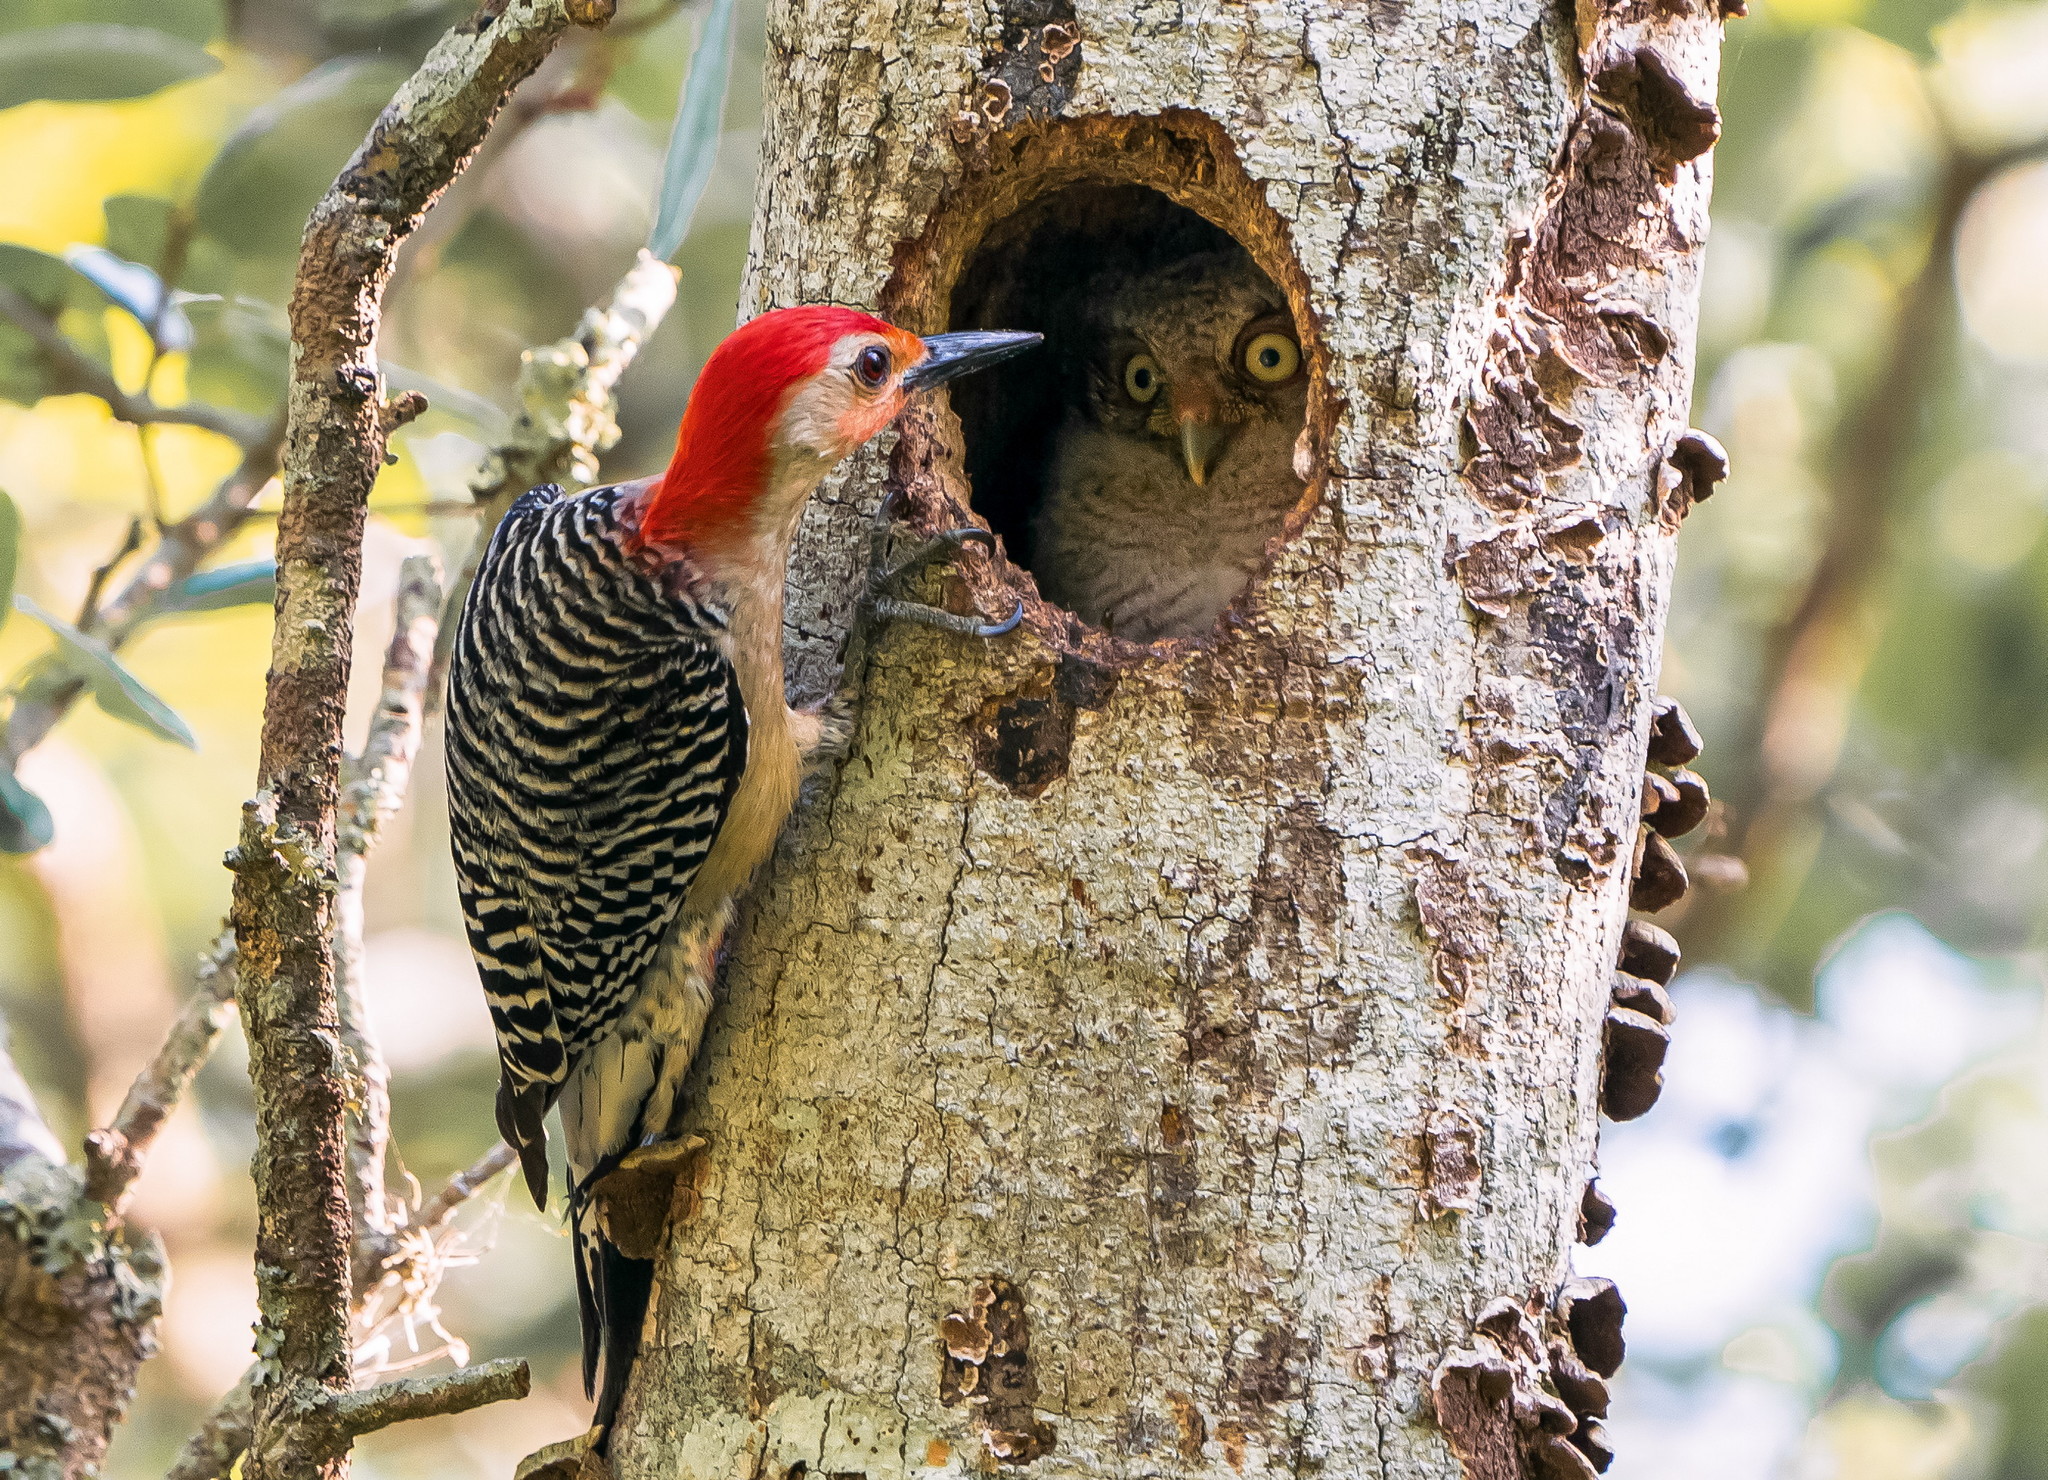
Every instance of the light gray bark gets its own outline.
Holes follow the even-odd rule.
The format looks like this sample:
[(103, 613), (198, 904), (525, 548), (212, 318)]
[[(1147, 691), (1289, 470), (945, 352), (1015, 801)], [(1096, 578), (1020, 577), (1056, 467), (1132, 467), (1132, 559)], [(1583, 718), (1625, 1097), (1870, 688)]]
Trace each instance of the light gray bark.
[[(1021, 1463), (1040, 1476), (1458, 1476), (1430, 1382), (1498, 1296), (1542, 1320), (1562, 1279), (1596, 1145), (1600, 1032), (1625, 902), (1675, 531), (1693, 490), (1663, 459), (1685, 428), (1720, 18), (1680, 3), (1567, 16), (1534, 0), (1427, 3), (1017, 4), (776, 0), (752, 279), (754, 300), (877, 303), (924, 333), (942, 327), (947, 286), (982, 227), (1045, 183), (1108, 174), (1152, 184), (1234, 230), (1293, 297), (1317, 380), (1310, 507), (1233, 624), (1211, 641), (1138, 649), (1078, 631), (1034, 600), (1025, 630), (992, 644), (893, 628), (860, 649), (862, 708), (850, 754), (807, 802), (736, 935), (688, 1129), (709, 1143), (673, 1204), (656, 1305), (613, 1453), (625, 1477), (945, 1476)], [(815, 506), (792, 573), (792, 668), (800, 691), (830, 683), (882, 461), (871, 453)], [(924, 527), (960, 517), (950, 417), (907, 420), (891, 472)], [(1466, 1413), (1456, 1443), (1473, 1475), (1513, 1476), (1552, 1452), (1528, 1421)], [(1029, 578), (977, 561), (964, 587), (996, 619)]]

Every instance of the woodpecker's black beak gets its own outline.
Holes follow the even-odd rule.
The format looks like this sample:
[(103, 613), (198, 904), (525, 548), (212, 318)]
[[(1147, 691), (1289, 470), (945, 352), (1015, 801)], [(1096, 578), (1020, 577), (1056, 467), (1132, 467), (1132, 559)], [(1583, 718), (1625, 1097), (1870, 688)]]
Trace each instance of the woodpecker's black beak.
[(1002, 331), (963, 331), (923, 338), (926, 356), (903, 374), (902, 385), (906, 391), (926, 390), (1009, 359), (1042, 343), (1044, 335), (1033, 332)]

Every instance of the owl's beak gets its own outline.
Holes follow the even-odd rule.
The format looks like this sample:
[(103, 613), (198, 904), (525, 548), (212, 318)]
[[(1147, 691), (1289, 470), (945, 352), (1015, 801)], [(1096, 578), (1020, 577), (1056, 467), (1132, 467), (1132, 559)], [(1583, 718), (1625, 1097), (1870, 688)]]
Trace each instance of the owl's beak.
[(1198, 486), (1205, 485), (1208, 473), (1228, 438), (1227, 430), (1213, 421), (1187, 416), (1181, 422), (1181, 447), (1190, 479)]

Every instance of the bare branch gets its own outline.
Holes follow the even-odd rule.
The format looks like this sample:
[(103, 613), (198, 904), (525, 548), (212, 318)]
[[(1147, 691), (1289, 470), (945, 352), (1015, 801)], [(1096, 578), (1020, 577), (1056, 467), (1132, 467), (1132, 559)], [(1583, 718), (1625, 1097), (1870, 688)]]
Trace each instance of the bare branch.
[(460, 1207), (492, 1180), (509, 1168), (516, 1159), (516, 1151), (501, 1140), (469, 1167), (453, 1176), (442, 1191), (422, 1205), (414, 1217), (414, 1226), (431, 1231), (439, 1230)]
[(436, 1376), (396, 1380), (373, 1388), (342, 1394), (333, 1400), (334, 1418), (344, 1434), (355, 1437), (407, 1421), (463, 1412), (495, 1402), (525, 1398), (531, 1390), (530, 1370), (525, 1360), (500, 1359)]
[(237, 1459), (247, 1450), (253, 1430), (254, 1399), (252, 1386), (256, 1370), (253, 1366), (216, 1406), (183, 1447), (166, 1475), (166, 1480), (219, 1480), (230, 1473)]
[(517, 1359), (501, 1359), (429, 1377), (396, 1380), (363, 1390), (339, 1392), (316, 1389), (293, 1410), (288, 1428), (281, 1436), (274, 1426), (268, 1438), (274, 1448), (235, 1448), (233, 1425), (220, 1422), (237, 1397), (249, 1391), (245, 1380), (185, 1448), (168, 1474), (170, 1480), (214, 1480), (231, 1472), (237, 1456), (246, 1453), (245, 1472), (293, 1467), (317, 1455), (345, 1455), (353, 1439), (403, 1422), (464, 1412), (495, 1402), (525, 1398), (532, 1388), (528, 1363)]
[(16, 1473), (70, 1478), (97, 1473), (115, 1422), (132, 1397), (137, 1372), (154, 1345), (154, 1327), (162, 1304), (163, 1252), (153, 1236), (130, 1236), (104, 1218), (104, 1209), (83, 1195), (82, 1183), (40, 1115), (0, 1032), (0, 1328), (6, 1360), (0, 1362), (0, 1454), (8, 1455)]
[(98, 603), (108, 579), (121, 562), (141, 547), (143, 535), (143, 522), (138, 516), (130, 521), (121, 544), (107, 561), (94, 569), (75, 624), (84, 631), (97, 615)]
[(345, 1475), (349, 1430), (320, 1425), (351, 1385), (351, 1229), (345, 1123), (347, 1092), (331, 1028), (339, 1013), (332, 938), (339, 869), (337, 817), (341, 728), (366, 508), (394, 415), (380, 398), (374, 347), (382, 301), (397, 250), (478, 148), (511, 90), (532, 72), (575, 18), (602, 25), (612, 7), (592, 0), (495, 0), (442, 38), (392, 100), (308, 221), (290, 307), (294, 350), (284, 465), (285, 501), (278, 529), (278, 614), (263, 727), (258, 794), (244, 809), (231, 917), (240, 950), (241, 990), (257, 1116), (259, 1350), (266, 1362), (245, 1469), (251, 1479)]
[(607, 44), (618, 29), (616, 21), (600, 38), (570, 37), (538, 68), (534, 77), (509, 101), (474, 159), (406, 244), (394, 272), (390, 301), (400, 310), (392, 315), (401, 332), (408, 317), (403, 311), (410, 284), (430, 276), (439, 267), (444, 251), (474, 216), (496, 165), (532, 125), (556, 110), (556, 99), (582, 69), (579, 56), (593, 44)]
[(341, 774), (341, 808), (337, 824), (337, 846), (342, 853), (361, 859), (373, 848), (382, 827), (401, 808), (422, 734), (424, 691), (435, 642), (443, 595), (438, 561), (433, 555), (414, 555), (402, 562), (395, 604), (395, 631), (385, 654), (381, 695), (361, 753), (344, 764)]
[(110, 1125), (86, 1137), (87, 1167), (86, 1195), (118, 1214), (154, 1140), (213, 1051), (234, 1010), (235, 953), (232, 935), (224, 927), (200, 959), (196, 987), (150, 1063), (137, 1077)]
[(259, 444), (265, 434), (266, 420), (204, 403), (164, 406), (144, 394), (131, 394), (123, 390), (109, 369), (82, 352), (35, 304), (10, 287), (0, 283), (0, 314), (28, 334), (55, 364), (68, 390), (89, 393), (106, 402), (118, 420), (139, 426), (170, 424), (194, 426), (226, 436), (247, 450)]
[[(235, 1461), (248, 1447), (253, 1424), (252, 1385), (257, 1369), (253, 1367), (222, 1399), (185, 1445), (166, 1480), (215, 1480), (229, 1473)], [(438, 1253), (440, 1236), (459, 1209), (517, 1160), (514, 1151), (501, 1141), (452, 1179), (413, 1214), (405, 1231), (433, 1237)], [(402, 1281), (408, 1277), (373, 1260), (365, 1266), (362, 1249), (357, 1250), (357, 1282), (351, 1313), (352, 1330), (363, 1331), (379, 1324), (369, 1306), (387, 1280), (395, 1274)]]
[(385, 1176), (389, 1131), (389, 1071), (369, 1019), (363, 976), (363, 890), (369, 853), (385, 824), (403, 804), (422, 733), (424, 688), (431, 663), (442, 595), (438, 562), (431, 554), (409, 557), (401, 567), (393, 636), (385, 657), (381, 694), (361, 754), (343, 764), (337, 820), (337, 887), (333, 904), (336, 996), (342, 1038), (360, 1082), (348, 1156), (355, 1218), (353, 1261), (378, 1264), (396, 1248), (394, 1238), (402, 1219), (387, 1200)]

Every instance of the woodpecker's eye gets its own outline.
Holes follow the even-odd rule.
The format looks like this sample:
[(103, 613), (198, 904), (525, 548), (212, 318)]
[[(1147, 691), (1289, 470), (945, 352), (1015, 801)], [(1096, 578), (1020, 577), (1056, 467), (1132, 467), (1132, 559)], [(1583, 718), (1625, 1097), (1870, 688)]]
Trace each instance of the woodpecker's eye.
[(879, 388), (889, 376), (892, 366), (890, 353), (884, 346), (871, 345), (860, 351), (855, 362), (855, 374), (861, 384), (871, 389)]
[(1124, 370), (1124, 386), (1131, 399), (1140, 403), (1147, 403), (1157, 395), (1162, 378), (1159, 366), (1151, 356), (1141, 353), (1133, 356), (1127, 363)]
[(1245, 347), (1243, 358), (1244, 369), (1255, 379), (1263, 383), (1277, 384), (1293, 378), (1300, 366), (1300, 349), (1290, 336), (1278, 332), (1265, 332), (1252, 337)]

